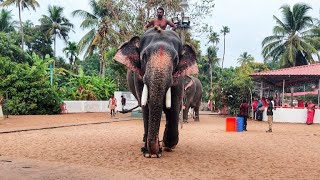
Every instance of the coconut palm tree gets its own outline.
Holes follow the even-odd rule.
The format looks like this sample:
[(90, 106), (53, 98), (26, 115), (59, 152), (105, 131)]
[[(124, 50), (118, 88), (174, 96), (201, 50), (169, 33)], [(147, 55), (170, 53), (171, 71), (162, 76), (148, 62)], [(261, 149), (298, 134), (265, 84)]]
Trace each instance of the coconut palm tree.
[(78, 58), (78, 52), (77, 43), (75, 42), (71, 42), (69, 41), (67, 45), (63, 50), (63, 52), (67, 55), (65, 56), (69, 59), (70, 69), (73, 69), (74, 65), (75, 65), (76, 61)]
[(67, 42), (69, 32), (73, 29), (73, 24), (69, 22), (69, 21), (63, 14), (63, 12), (64, 8), (62, 7), (49, 5), (48, 8), (48, 15), (42, 15), (42, 16), (39, 20), (41, 23), (40, 27), (41, 31), (45, 33), (48, 38), (53, 38), (54, 48), (54, 55), (56, 58), (56, 38), (57, 36), (61, 38), (66, 42)]
[(210, 33), (208, 37), (209, 41), (209, 43), (212, 43), (213, 45), (214, 46), (209, 46), (207, 50), (208, 61), (209, 65), (210, 81), (210, 86), (212, 89), (212, 78), (213, 80), (212, 74), (213, 66), (214, 64), (218, 64), (219, 60), (217, 57), (217, 53), (218, 49), (216, 46), (219, 42), (220, 41), (219, 36), (219, 34), (215, 32), (210, 30)]
[(80, 10), (74, 10), (71, 15), (81, 17), (84, 19), (80, 26), (84, 29), (90, 29), (88, 33), (80, 40), (78, 44), (79, 48), (79, 52), (85, 52), (85, 56), (92, 54), (93, 50), (97, 48), (99, 49), (100, 67), (99, 73), (100, 77), (104, 77), (105, 73), (106, 64), (106, 60), (105, 53), (111, 45), (119, 44), (119, 39), (124, 38), (127, 34), (125, 28), (121, 27), (121, 21), (123, 26), (128, 26), (128, 23), (120, 19), (127, 19), (126, 15), (121, 15), (121, 5), (117, 3), (110, 1), (100, 1), (90, 0), (89, 4), (92, 10), (92, 13), (86, 11)]
[(220, 41), (219, 34), (215, 32), (211, 32), (213, 33), (210, 33), (208, 38), (209, 40), (209, 44), (210, 42), (213, 43), (213, 45), (217, 45), (219, 42)]
[(263, 49), (262, 54), (265, 59), (265, 61), (270, 60), (280, 63), (281, 66), (287, 67), (303, 65), (314, 62), (312, 55), (315, 54), (319, 59), (319, 54), (316, 47), (317, 43), (319, 46), (320, 39), (319, 34), (315, 33), (315, 28), (312, 17), (308, 16), (308, 12), (313, 8), (303, 3), (297, 3), (292, 8), (288, 5), (284, 5), (280, 8), (283, 16), (283, 20), (281, 20), (277, 17), (273, 16), (276, 21), (276, 24), (273, 29), (273, 35), (265, 38), (262, 43)]
[(94, 49), (97, 47), (99, 48), (100, 69), (99, 72), (100, 77), (103, 77), (105, 73), (105, 68), (106, 62), (104, 54), (106, 50), (107, 46), (106, 37), (109, 25), (109, 21), (107, 20), (107, 16), (108, 14), (106, 9), (101, 6), (98, 2), (94, 0), (90, 0), (88, 5), (92, 8), (92, 13), (82, 10), (76, 10), (72, 12), (72, 16), (77, 16), (83, 18), (83, 22), (81, 23), (80, 27), (84, 29), (89, 29), (89, 32), (85, 34), (79, 42), (78, 44), (79, 50), (79, 52), (85, 52), (85, 56), (89, 55), (87, 54), (92, 54)]
[(219, 31), (223, 34), (224, 38), (224, 45), (223, 52), (222, 65), (222, 69), (223, 69), (225, 54), (225, 46), (226, 42), (225, 44), (225, 38), (226, 34), (230, 33), (230, 28), (227, 26), (223, 26), (221, 31)]
[(244, 52), (244, 53), (240, 55), (240, 56), (237, 60), (237, 61), (241, 66), (243, 65), (250, 64), (254, 62), (254, 57), (253, 57), (249, 54), (246, 52)]
[(0, 12), (0, 31), (3, 32), (11, 32), (15, 30), (16, 24), (18, 22), (11, 20), (13, 19), (12, 16), (11, 11), (10, 11), (3, 9)]
[(219, 63), (219, 57), (218, 59), (217, 54), (218, 48), (215, 46), (209, 46), (207, 50), (207, 55), (209, 63), (210, 82), (210, 86), (212, 89), (212, 83), (213, 85), (212, 78), (213, 80), (212, 73), (213, 66)]
[(91, 45), (97, 34), (99, 28), (99, 24), (102, 20), (105, 15), (106, 15), (105, 10), (100, 6), (96, 0), (91, 0), (89, 1), (89, 5), (91, 8), (92, 12), (88, 12), (83, 10), (76, 10), (72, 12), (73, 17), (81, 17), (83, 20), (80, 26), (83, 29), (89, 29), (89, 30), (82, 38), (79, 42), (78, 44), (79, 50), (79, 52), (85, 52), (85, 57), (88, 53), (92, 53), (92, 49)]
[(19, 16), (20, 25), (21, 41), (21, 46), (23, 50), (24, 48), (24, 37), (23, 26), (21, 14), (24, 9), (25, 8), (29, 9), (30, 6), (34, 11), (37, 9), (35, 8), (40, 6), (37, 0), (6, 0), (0, 4), (2, 5), (0, 6), (9, 6), (13, 4), (15, 4), (17, 8), (18, 6)]

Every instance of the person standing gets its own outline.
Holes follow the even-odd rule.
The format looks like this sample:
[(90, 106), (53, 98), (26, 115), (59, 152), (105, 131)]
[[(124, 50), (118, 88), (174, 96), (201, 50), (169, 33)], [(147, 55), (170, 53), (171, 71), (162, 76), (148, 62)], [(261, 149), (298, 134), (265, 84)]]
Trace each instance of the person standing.
[(173, 28), (171, 29), (174, 30), (178, 27), (175, 24), (168, 20), (163, 17), (164, 15), (164, 9), (161, 7), (160, 6), (157, 10), (157, 17), (156, 19), (152, 19), (148, 24), (144, 26), (144, 30), (146, 31), (149, 27), (159, 26), (161, 29), (165, 30), (167, 26), (168, 25), (169, 25)]
[(124, 111), (124, 108), (126, 104), (126, 99), (122, 94), (121, 97), (121, 101), (122, 107), (122, 111)]
[(267, 112), (268, 120), (269, 130), (265, 131), (268, 133), (272, 132), (273, 116), (273, 111), (274, 107), (272, 101), (272, 97), (269, 97), (267, 100), (268, 105), (267, 108)]
[(256, 113), (258, 106), (258, 100), (255, 98), (253, 98), (252, 101), (252, 106), (251, 104), (252, 108), (253, 113), (252, 111), (253, 115), (252, 118), (255, 119), (256, 119)]
[(115, 109), (117, 105), (117, 101), (115, 97), (113, 96), (115, 95), (111, 95), (111, 98), (109, 100), (109, 105), (108, 106), (110, 110), (111, 116), (112, 117), (116, 116), (115, 115)]
[(307, 119), (306, 124), (309, 125), (313, 124), (314, 117), (315, 113), (315, 104), (313, 104), (311, 100), (308, 101), (307, 110), (308, 110), (307, 113)]
[(247, 121), (249, 106), (246, 100), (243, 100), (243, 101), (240, 106), (240, 116), (243, 117), (244, 123), (244, 125), (243, 130), (246, 131), (247, 131)]

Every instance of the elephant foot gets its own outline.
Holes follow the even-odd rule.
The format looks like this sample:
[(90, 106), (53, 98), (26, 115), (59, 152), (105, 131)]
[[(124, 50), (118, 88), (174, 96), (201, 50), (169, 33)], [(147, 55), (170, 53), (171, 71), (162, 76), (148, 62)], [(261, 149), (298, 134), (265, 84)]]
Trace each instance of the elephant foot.
[(161, 149), (160, 147), (158, 152), (154, 154), (150, 153), (151, 152), (147, 150), (149, 149), (145, 147), (142, 147), (141, 149), (141, 153), (142, 152), (144, 157), (149, 158), (160, 158), (162, 155), (162, 147)]
[(176, 146), (170, 147), (172, 148), (166, 147), (164, 145), (164, 151), (168, 152), (172, 152), (173, 150), (173, 148), (174, 150)]
[(146, 145), (146, 146), (141, 148), (141, 152), (143, 153), (144, 157), (150, 158), (154, 157), (158, 158), (162, 156), (162, 148), (160, 147), (160, 143), (158, 139), (158, 138), (155, 140), (148, 139)]

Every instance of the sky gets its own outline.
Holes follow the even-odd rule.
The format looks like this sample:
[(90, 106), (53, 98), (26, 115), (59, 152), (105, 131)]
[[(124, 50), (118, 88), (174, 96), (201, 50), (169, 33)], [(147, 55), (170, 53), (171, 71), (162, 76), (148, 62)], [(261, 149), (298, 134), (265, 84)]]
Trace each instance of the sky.
[[(309, 13), (310, 16), (320, 18), (320, 0), (249, 0), (215, 0), (215, 6), (213, 9), (212, 16), (204, 19), (204, 23), (207, 23), (212, 26), (215, 32), (219, 33), (223, 26), (228, 26), (230, 29), (230, 33), (226, 35), (226, 52), (224, 64), (224, 67), (239, 66), (236, 61), (243, 52), (247, 52), (253, 56), (257, 60), (255, 61), (263, 62), (263, 58), (261, 54), (262, 49), (261, 44), (262, 40), (266, 37), (272, 35), (272, 30), (275, 23), (273, 16), (274, 15), (281, 19), (282, 17), (280, 7), (285, 4), (292, 6), (296, 3), (301, 2), (308, 4), (313, 8)], [(64, 7), (64, 14), (75, 26), (75, 32), (70, 34), (70, 41), (78, 42), (87, 31), (80, 29), (80, 23), (83, 21), (79, 18), (75, 18), (71, 16), (71, 12), (78, 9), (85, 10), (91, 12), (90, 8), (88, 4), (88, 0), (38, 0), (40, 7), (35, 12), (32, 10), (23, 10), (23, 21), (28, 19), (33, 21), (35, 25), (40, 23), (38, 20), (42, 14), (47, 14), (47, 8), (49, 4), (54, 5), (58, 5)], [(206, 53), (207, 44), (206, 34), (195, 38), (200, 40), (202, 53)], [(66, 57), (61, 50), (66, 46), (62, 40), (58, 40), (57, 45), (57, 55), (59, 56)], [(220, 34), (220, 39), (218, 57), (222, 59), (223, 49), (223, 36)], [(7, 8), (13, 10), (14, 18), (18, 20), (18, 12), (14, 6)]]

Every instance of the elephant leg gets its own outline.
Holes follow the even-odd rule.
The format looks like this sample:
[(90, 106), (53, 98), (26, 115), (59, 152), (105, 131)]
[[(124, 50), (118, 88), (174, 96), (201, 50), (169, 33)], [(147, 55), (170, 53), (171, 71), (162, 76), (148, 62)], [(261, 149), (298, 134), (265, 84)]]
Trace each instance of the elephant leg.
[(199, 121), (200, 120), (199, 117), (199, 108), (200, 110), (199, 106), (195, 106), (197, 107), (194, 107), (194, 115), (195, 113), (194, 118), (195, 121)]
[(188, 115), (190, 106), (187, 104), (186, 103), (185, 108), (183, 111), (183, 122), (188, 122)]
[(164, 133), (163, 138), (163, 145), (165, 148), (165, 150), (170, 151), (170, 150), (176, 148), (174, 147), (178, 144), (179, 136), (178, 128), (179, 120), (179, 112), (177, 111), (167, 111), (166, 114), (166, 124)]

